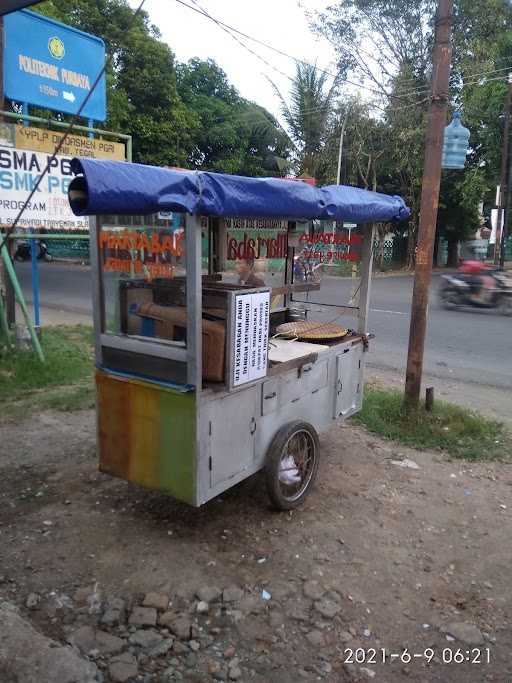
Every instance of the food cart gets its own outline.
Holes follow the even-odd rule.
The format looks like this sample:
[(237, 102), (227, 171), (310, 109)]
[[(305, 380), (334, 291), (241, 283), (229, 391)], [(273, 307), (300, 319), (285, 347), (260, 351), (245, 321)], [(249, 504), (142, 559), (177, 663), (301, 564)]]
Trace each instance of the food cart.
[[(315, 187), (283, 179), (246, 178), (203, 172), (188, 172), (113, 161), (75, 159), (68, 199), (75, 214), (97, 217), (91, 228), (91, 265), (93, 282), (99, 460), (100, 470), (153, 489), (161, 490), (196, 507), (264, 468), (269, 496), (276, 507), (290, 510), (301, 503), (314, 484), (320, 456), (317, 432), (334, 421), (347, 418), (361, 408), (372, 263), (373, 222), (405, 219), (409, 212), (402, 199), (343, 186)], [(360, 262), (359, 301), (318, 303), (323, 283), (294, 278), (294, 258), (298, 252), (322, 261), (322, 247), (329, 250), (324, 262)], [(348, 314), (356, 324), (344, 328), (336, 322)], [(343, 221), (359, 226), (348, 238)], [(330, 293), (342, 279), (329, 277)]]

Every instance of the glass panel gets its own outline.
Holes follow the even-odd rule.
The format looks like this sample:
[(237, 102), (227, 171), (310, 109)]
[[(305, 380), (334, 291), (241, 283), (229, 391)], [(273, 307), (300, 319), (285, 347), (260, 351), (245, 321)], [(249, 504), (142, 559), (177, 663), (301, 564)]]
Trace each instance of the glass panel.
[(319, 290), (295, 293), (291, 297), (291, 304), (294, 308), (306, 310), (308, 318), (326, 322), (340, 322), (349, 327), (354, 325), (353, 317), (335, 309), (345, 306), (357, 307), (360, 284), (360, 267), (362, 240), (358, 227), (354, 224), (345, 224), (334, 221), (320, 221), (316, 220), (303, 223), (297, 223), (295, 231), (289, 235), (289, 242), (294, 248), (293, 282), (297, 284), (302, 283), (313, 283), (321, 286)]
[[(280, 220), (249, 218), (228, 218), (219, 220), (219, 234), (220, 270), (223, 282), (243, 285), (251, 287), (276, 287), (284, 285), (285, 281), (286, 258), (287, 252), (287, 221)], [(283, 306), (283, 296), (277, 295), (271, 298), (271, 307), (275, 309)]]
[(99, 256), (103, 282), (105, 331), (108, 334), (150, 337), (166, 342), (177, 342), (183, 345), (186, 340), (186, 305), (185, 216), (181, 214), (163, 214), (148, 216), (107, 216), (102, 226), (99, 237)]

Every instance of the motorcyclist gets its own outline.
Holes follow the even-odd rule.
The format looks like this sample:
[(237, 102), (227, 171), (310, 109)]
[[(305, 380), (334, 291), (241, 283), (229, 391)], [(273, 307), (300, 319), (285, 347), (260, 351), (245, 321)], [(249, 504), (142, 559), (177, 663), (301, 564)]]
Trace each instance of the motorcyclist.
[(470, 276), (468, 280), (471, 288), (470, 293), (470, 297), (476, 304), (487, 303), (490, 299), (491, 293), (494, 288), (494, 279), (487, 273), (492, 269), (481, 261), (475, 260), (467, 260), (462, 262), (459, 268), (460, 272)]

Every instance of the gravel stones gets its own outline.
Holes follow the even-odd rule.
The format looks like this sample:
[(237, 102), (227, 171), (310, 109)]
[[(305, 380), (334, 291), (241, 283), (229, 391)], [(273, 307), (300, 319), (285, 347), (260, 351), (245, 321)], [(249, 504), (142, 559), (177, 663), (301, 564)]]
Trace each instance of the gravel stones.
[(83, 653), (86, 654), (97, 651), (100, 655), (109, 655), (121, 653), (125, 645), (125, 641), (122, 639), (100, 630), (96, 631), (93, 627), (87, 625), (79, 628), (69, 637), (68, 642), (74, 646)]
[(214, 675), (219, 672), (221, 671), (221, 664), (218, 662), (214, 660), (209, 660), (207, 663), (207, 670), (209, 674)]
[(149, 650), (148, 655), (149, 657), (154, 658), (161, 657), (166, 655), (170, 652), (173, 647), (174, 641), (171, 637), (163, 640)]
[(87, 653), (96, 648), (96, 635), (93, 627), (87, 625), (81, 627), (74, 631), (68, 639), (69, 643), (74, 646), (83, 653)]
[(222, 592), (219, 588), (212, 586), (203, 586), (196, 591), (196, 595), (199, 600), (208, 603), (216, 601), (220, 599)]
[(304, 583), (303, 588), (304, 595), (309, 598), (313, 600), (320, 600), (323, 596), (326, 590), (320, 585), (318, 581), (313, 580), (309, 580)]
[(237, 681), (238, 680), (242, 677), (242, 673), (241, 669), (237, 666), (233, 666), (228, 669), (228, 676), (229, 680), (233, 681)]
[(286, 619), (283, 613), (275, 611), (270, 611), (269, 620), (269, 624), (271, 628), (281, 628), (285, 623)]
[(197, 603), (196, 607), (196, 611), (200, 614), (207, 614), (209, 610), (209, 606), (208, 602), (202, 600)]
[(101, 619), (101, 624), (110, 625), (121, 624), (125, 622), (126, 614), (126, 605), (124, 600), (120, 598), (114, 598), (108, 601), (105, 611)]
[(33, 609), (37, 607), (40, 601), (40, 597), (38, 594), (34, 593), (30, 593), (28, 596), (25, 604), (28, 609)]
[(338, 602), (327, 598), (325, 598), (315, 602), (314, 605), (315, 609), (326, 619), (332, 619), (341, 611), (341, 607)]
[(308, 622), (310, 618), (310, 614), (308, 606), (303, 603), (295, 602), (288, 611), (288, 615), (293, 619), (297, 621), (304, 622)]
[(306, 638), (310, 644), (316, 647), (320, 646), (324, 644), (324, 638), (322, 633), (318, 630), (314, 630), (307, 633)]
[(167, 610), (169, 603), (169, 597), (167, 594), (152, 592), (146, 594), (142, 604), (145, 607), (154, 608), (158, 610), (163, 611)]
[(137, 626), (155, 626), (157, 621), (157, 610), (154, 608), (137, 606), (133, 608), (129, 620), (129, 624)]
[(0, 601), (0, 672), (2, 672), (2, 681), (21, 681), (27, 683), (93, 683), (100, 680), (100, 675), (95, 664), (85, 660), (70, 647), (62, 645), (42, 635), (32, 627), (30, 623), (20, 616), (16, 608), (10, 603)]
[(222, 599), (224, 603), (230, 603), (237, 602), (241, 600), (243, 596), (243, 592), (240, 588), (236, 587), (230, 587), (223, 590)]
[(180, 616), (173, 612), (168, 613), (164, 613), (160, 620), (160, 624), (166, 626), (170, 631), (174, 635), (181, 640), (189, 640), (191, 637), (192, 622), (187, 616)]
[(156, 631), (152, 629), (146, 630), (138, 630), (133, 633), (129, 638), (130, 644), (135, 645), (144, 649), (148, 649), (152, 648), (161, 643), (164, 639), (162, 635)]
[(96, 633), (96, 645), (95, 649), (99, 650), (100, 654), (105, 655), (111, 655), (120, 653), (125, 646), (125, 641), (118, 637), (104, 631), (98, 630)]
[(187, 646), (183, 643), (179, 641), (174, 641), (172, 649), (174, 654), (178, 655), (182, 655), (188, 652), (189, 651)]
[(138, 666), (135, 657), (129, 653), (124, 653), (112, 659), (109, 664), (109, 675), (114, 683), (126, 683), (138, 675)]
[(462, 642), (471, 645), (480, 645), (484, 643), (484, 639), (482, 633), (474, 624), (462, 622), (453, 622), (450, 623), (442, 629), (445, 633)]

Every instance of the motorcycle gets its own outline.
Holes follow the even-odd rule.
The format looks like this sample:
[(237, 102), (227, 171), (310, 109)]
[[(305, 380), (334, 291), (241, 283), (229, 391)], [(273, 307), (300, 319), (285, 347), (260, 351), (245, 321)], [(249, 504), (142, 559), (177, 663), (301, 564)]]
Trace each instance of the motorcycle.
[[(15, 254), (14, 255), (14, 259), (18, 261), (31, 261), (31, 244), (29, 240), (21, 240), (17, 242)], [(52, 261), (52, 256), (48, 252), (47, 244), (43, 241), (37, 240), (37, 259), (39, 260)]]
[(440, 303), (444, 308), (451, 309), (463, 306), (471, 306), (476, 308), (495, 309), (503, 315), (512, 316), (512, 278), (502, 271), (478, 262), (467, 261), (462, 264), (457, 273), (450, 275), (443, 275), (439, 292)]

